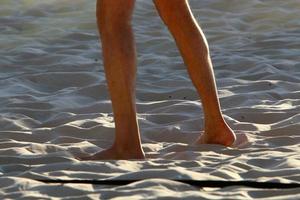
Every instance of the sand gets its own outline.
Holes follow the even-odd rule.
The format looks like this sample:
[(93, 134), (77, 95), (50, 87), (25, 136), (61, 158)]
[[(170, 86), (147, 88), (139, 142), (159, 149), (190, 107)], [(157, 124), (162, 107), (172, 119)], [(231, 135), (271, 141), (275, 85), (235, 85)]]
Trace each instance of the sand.
[[(236, 148), (213, 145), (192, 145), (203, 129), (203, 114), (200, 101), (188, 77), (185, 67), (172, 38), (160, 20), (150, 0), (137, 0), (133, 23), (135, 31), (138, 53), (137, 106), (143, 147), (149, 159), (142, 161), (78, 161), (72, 156), (95, 152), (110, 146), (114, 137), (114, 122), (103, 69), (100, 46), (95, 21), (95, 1), (74, 0), (22, 1), (1, 0), (0, 15), (0, 157), (0, 199), (7, 199), (158, 199), (162, 198), (197, 199), (300, 199), (299, 189), (264, 189), (236, 186), (221, 188), (200, 188), (167, 179), (224, 180), (245, 180), (289, 183), (293, 182), (300, 183), (300, 150), (299, 146), (300, 114), (300, 3), (295, 0), (278, 1), (198, 0), (190, 1), (195, 16), (205, 32), (210, 45), (221, 103), (225, 119), (238, 134), (240, 140)], [(82, 184), (47, 184), (33, 180), (33, 179), (145, 179), (128, 185), (118, 186)]]

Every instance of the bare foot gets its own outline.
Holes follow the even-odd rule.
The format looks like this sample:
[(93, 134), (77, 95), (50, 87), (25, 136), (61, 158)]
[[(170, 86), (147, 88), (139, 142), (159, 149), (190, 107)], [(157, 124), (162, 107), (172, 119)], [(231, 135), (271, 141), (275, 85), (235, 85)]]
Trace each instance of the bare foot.
[(232, 146), (236, 139), (236, 136), (232, 129), (225, 123), (222, 123), (206, 129), (203, 135), (200, 136), (200, 137), (196, 143), (199, 144), (218, 144), (226, 146)]
[(129, 149), (122, 150), (112, 147), (109, 148), (104, 150), (96, 153), (92, 155), (84, 157), (77, 157), (77, 159), (82, 160), (121, 160), (138, 159), (145, 159), (145, 155), (143, 151), (141, 150), (127, 150)]

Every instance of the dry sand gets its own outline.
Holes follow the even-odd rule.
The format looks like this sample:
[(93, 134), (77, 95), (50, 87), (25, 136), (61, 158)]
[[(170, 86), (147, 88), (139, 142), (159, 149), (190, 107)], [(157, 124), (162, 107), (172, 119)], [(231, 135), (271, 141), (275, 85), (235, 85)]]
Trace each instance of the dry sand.
[[(300, 199), (299, 189), (277, 190), (256, 189), (238, 186), (222, 188), (199, 188), (165, 179), (230, 180), (245, 180), (300, 183), (300, 114), (300, 3), (296, 0), (272, 0), (264, 1), (216, 0), (190, 1), (195, 16), (206, 33), (210, 45), (221, 102), (225, 118), (233, 129), (241, 135), (247, 136), (249, 141), (243, 142), (236, 148), (227, 148), (216, 145), (191, 145), (203, 129), (201, 103), (187, 75), (185, 67), (172, 38), (160, 20), (150, 0), (138, 0), (133, 22), (137, 41), (138, 53), (137, 108), (144, 149), (149, 159), (144, 161), (104, 161), (82, 162), (73, 158), (72, 154), (92, 153), (108, 147), (112, 142), (114, 135), (114, 126), (110, 102), (105, 81), (95, 21), (95, 1), (73, 0), (23, 1), (0, 0), (0, 128), (0, 198), (55, 199), (109, 199), (156, 199), (160, 198), (199, 199)], [(46, 184), (33, 180), (42, 178), (77, 179), (149, 179), (123, 186), (103, 186), (75, 184)]]

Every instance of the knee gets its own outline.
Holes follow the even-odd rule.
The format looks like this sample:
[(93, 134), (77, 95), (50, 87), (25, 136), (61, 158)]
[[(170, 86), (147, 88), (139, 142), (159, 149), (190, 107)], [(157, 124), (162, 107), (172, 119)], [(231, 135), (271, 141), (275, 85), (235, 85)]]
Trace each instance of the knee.
[(188, 12), (188, 5), (186, 0), (153, 0), (153, 1), (158, 12), (160, 16), (164, 23), (168, 26), (172, 26), (172, 24), (178, 24), (182, 18), (187, 16), (183, 16)]
[(96, 13), (97, 20), (100, 30), (109, 28), (113, 28), (114, 29), (131, 23), (131, 19), (133, 11), (134, 5), (135, 0), (97, 0), (97, 4)]

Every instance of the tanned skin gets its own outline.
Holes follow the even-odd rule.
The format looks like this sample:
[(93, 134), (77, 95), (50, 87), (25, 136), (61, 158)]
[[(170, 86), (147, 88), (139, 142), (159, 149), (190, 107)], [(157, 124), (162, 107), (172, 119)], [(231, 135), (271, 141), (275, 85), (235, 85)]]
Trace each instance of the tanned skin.
[[(133, 32), (131, 22), (135, 0), (97, 0), (97, 7), (96, 11), (98, 28), (102, 44), (104, 65), (107, 83), (111, 98), (115, 123), (115, 139), (113, 144), (110, 148), (79, 159), (86, 160), (136, 159), (145, 159), (145, 155), (142, 148), (138, 123), (136, 115), (135, 91), (136, 75), (136, 50)], [(235, 134), (223, 118), (218, 97), (214, 74), (208, 46), (205, 36), (197, 22), (193, 16), (187, 0), (155, 0), (153, 1), (162, 20), (168, 28), (175, 40), (186, 66), (190, 77), (199, 95), (202, 102), (205, 119), (204, 120), (204, 132), (199, 138), (197, 144), (218, 144), (226, 146), (231, 146), (234, 142), (236, 138)]]

